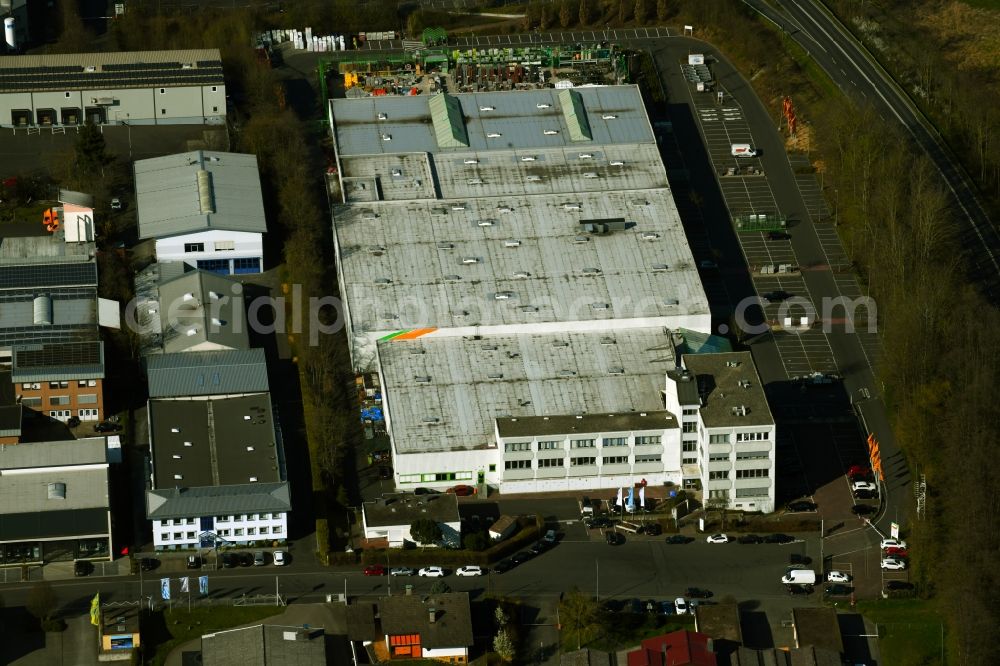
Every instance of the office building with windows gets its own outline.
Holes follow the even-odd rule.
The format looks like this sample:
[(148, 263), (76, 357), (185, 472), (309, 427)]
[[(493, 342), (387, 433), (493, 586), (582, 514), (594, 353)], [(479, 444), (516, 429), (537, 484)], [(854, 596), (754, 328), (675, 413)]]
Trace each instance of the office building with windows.
[(221, 274), (239, 274), (260, 273), (263, 268), (263, 234), (267, 231), (257, 161), (254, 155), (206, 151), (184, 153), (136, 161), (134, 169), (139, 238), (154, 240), (157, 262), (182, 262), (190, 267)]
[(686, 354), (681, 357), (681, 367), (667, 375), (666, 408), (681, 415), (681, 438), (683, 483), (690, 487), (697, 479), (707, 505), (718, 505), (750, 511), (773, 512), (775, 503), (776, 428), (759, 375), (749, 352)]

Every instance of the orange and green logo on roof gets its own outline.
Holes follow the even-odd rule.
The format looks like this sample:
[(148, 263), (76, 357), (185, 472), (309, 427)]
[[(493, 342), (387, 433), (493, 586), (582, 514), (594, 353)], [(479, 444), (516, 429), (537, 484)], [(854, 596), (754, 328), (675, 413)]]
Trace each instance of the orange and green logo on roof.
[(380, 343), (382, 341), (412, 340), (433, 332), (437, 330), (436, 326), (429, 328), (407, 329), (394, 332), (379, 338)]

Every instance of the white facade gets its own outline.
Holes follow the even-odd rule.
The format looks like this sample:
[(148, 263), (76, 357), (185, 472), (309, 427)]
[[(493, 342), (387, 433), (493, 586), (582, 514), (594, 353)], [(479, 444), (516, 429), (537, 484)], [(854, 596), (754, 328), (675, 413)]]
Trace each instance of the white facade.
[(727, 506), (734, 509), (768, 513), (774, 511), (775, 497), (775, 428), (773, 424), (769, 426), (755, 426), (720, 428), (704, 428), (700, 443), (703, 496), (707, 502), (728, 500)]
[(156, 257), (159, 262), (180, 261), (192, 267), (219, 273), (229, 274), (260, 273), (263, 265), (263, 237), (261, 233), (220, 230), (210, 230), (155, 239)]
[[(364, 529), (365, 539), (387, 539), (389, 547), (401, 549), (406, 541), (415, 542), (410, 533), (410, 524), (398, 525), (369, 526), (365, 520)], [(439, 522), (442, 532), (442, 539), (445, 543), (458, 545), (460, 541), (461, 525), (459, 520), (450, 522)]]
[(202, 517), (194, 517), (156, 520), (152, 520), (153, 541), (155, 550), (168, 550), (192, 548), (198, 548), (202, 542), (200, 536), (204, 531), (212, 532), (220, 538), (220, 543), (226, 542), (235, 544), (246, 545), (256, 542), (283, 541), (287, 540), (287, 513), (261, 513), (259, 514), (242, 514), (206, 517), (210, 523), (209, 529), (203, 529)]

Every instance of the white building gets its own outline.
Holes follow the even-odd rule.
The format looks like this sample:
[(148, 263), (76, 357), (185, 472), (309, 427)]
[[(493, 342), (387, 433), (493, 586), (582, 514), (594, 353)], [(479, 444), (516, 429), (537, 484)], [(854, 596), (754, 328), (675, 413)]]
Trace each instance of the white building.
[(775, 504), (776, 428), (761, 381), (749, 352), (687, 354), (682, 356), (682, 369), (669, 373), (666, 394), (666, 409), (682, 415), (682, 449), (683, 483), (688, 487), (697, 478), (707, 503), (722, 503), (731, 508), (752, 511), (772, 512)]
[(441, 529), (443, 543), (460, 545), (461, 520), (459, 515), (456, 495), (443, 493), (416, 496), (407, 494), (397, 494), (387, 495), (375, 501), (364, 503), (362, 509), (362, 520), (365, 539), (371, 540), (385, 539), (389, 547), (400, 548), (407, 542), (416, 543), (410, 532), (411, 524), (418, 519), (429, 519), (435, 521)]
[(7, 56), (0, 59), (0, 127), (40, 127), (77, 126), (88, 122), (99, 125), (224, 124), (226, 114), (226, 96), (223, 69), (219, 49)]
[(139, 238), (155, 240), (156, 257), (159, 262), (181, 261), (190, 266), (215, 273), (230, 274), (260, 273), (263, 266), (263, 235), (267, 229), (256, 156), (247, 154), (196, 151), (136, 161), (134, 165)]

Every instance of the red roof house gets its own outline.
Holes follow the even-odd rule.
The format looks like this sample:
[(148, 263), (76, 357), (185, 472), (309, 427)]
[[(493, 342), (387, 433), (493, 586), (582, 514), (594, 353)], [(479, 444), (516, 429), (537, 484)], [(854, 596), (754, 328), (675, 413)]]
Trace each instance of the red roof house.
[(679, 630), (671, 633), (643, 640), (639, 648), (628, 653), (628, 666), (718, 666), (712, 640), (708, 635), (684, 630)]

